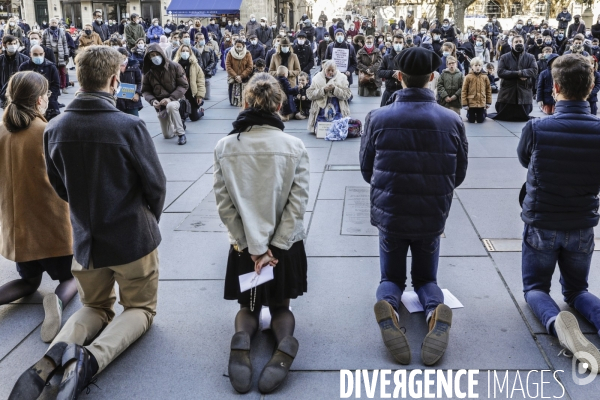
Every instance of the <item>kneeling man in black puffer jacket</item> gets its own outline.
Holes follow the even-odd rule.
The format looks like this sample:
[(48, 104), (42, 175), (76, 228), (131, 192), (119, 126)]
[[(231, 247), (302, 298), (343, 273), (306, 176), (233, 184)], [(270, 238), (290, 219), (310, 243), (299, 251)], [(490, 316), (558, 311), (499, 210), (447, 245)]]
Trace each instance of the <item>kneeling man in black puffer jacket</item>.
[(530, 120), (523, 129), (517, 151), (521, 164), (528, 169), (526, 188), (521, 217), (525, 224), (522, 247), (522, 273), (524, 296), (531, 309), (550, 335), (557, 337), (561, 346), (566, 349), (595, 376), (599, 372), (600, 352), (581, 332), (576, 318), (570, 311), (562, 311), (549, 294), (554, 271), (558, 262), (561, 276), (560, 281), (565, 302), (576, 310), (594, 326), (596, 332), (600, 332), (600, 298), (588, 292), (588, 278), (594, 247), (594, 228), (599, 223), (600, 157), (600, 119), (590, 113), (590, 105), (586, 100), (594, 85), (593, 65), (584, 57), (576, 54), (568, 54), (555, 59), (552, 65), (552, 75), (556, 102), (554, 114), (546, 118)]
[(408, 342), (398, 323), (398, 312), (406, 285), (407, 255), (409, 247), (412, 255), (411, 273), (413, 286), (424, 308), (429, 330), (421, 348), (421, 357), (424, 365), (432, 365), (438, 362), (446, 350), (452, 318), (451, 309), (443, 304), (444, 297), (437, 283), (440, 237), (444, 230), (451, 204), (454, 189), (462, 183), (466, 175), (468, 145), (463, 122), (457, 114), (438, 105), (432, 91), (427, 88), (441, 62), (439, 55), (423, 48), (410, 48), (400, 53), (397, 62), (403, 89), (397, 92), (394, 103), (368, 113), (360, 151), (361, 170), (364, 178), (371, 186), (371, 223), (379, 229), (380, 245), (381, 280), (376, 295), (375, 313), (385, 345), (400, 364), (410, 364), (411, 354)]

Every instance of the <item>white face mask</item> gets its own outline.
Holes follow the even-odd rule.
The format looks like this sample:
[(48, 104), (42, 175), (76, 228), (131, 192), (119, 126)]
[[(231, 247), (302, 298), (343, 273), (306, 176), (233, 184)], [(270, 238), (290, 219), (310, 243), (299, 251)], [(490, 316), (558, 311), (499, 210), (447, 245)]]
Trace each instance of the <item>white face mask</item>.
[(144, 49), (145, 47), (145, 45), (141, 43), (139, 44), (137, 44), (138, 49)]
[(393, 47), (396, 52), (398, 52), (402, 51), (403, 47), (403, 44), (394, 44)]
[(255, 45), (259, 42), (257, 40), (251, 40), (252, 45)]
[(30, 41), (31, 47), (32, 47), (39, 44), (39, 40), (35, 39), (31, 39)]
[(188, 52), (181, 52), (181, 58), (184, 60), (188, 60), (190, 56), (190, 53)]
[(289, 47), (285, 46), (286, 47), (282, 46), (281, 49), (282, 52), (284, 53), (288, 53), (289, 51)]
[(151, 60), (153, 64), (158, 66), (159, 65), (161, 64), (163, 60), (161, 56), (154, 56), (156, 57), (152, 57)]
[(298, 39), (298, 44), (303, 45), (304, 45), (305, 41), (304, 39)]
[(365, 47), (369, 49), (373, 48), (373, 44), (365, 44)]
[(152, 25), (157, 26), (160, 24), (158, 22), (153, 22), (155, 23)]
[(12, 54), (12, 53), (16, 53), (18, 49), (18, 45), (8, 45), (7, 47), (7, 51)]

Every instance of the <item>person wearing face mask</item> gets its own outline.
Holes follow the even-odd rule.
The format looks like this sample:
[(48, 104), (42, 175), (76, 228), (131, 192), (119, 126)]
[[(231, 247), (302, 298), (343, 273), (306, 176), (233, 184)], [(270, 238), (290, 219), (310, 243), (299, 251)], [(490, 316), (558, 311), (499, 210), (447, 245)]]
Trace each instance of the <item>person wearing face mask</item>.
[[(29, 61), (29, 57), (19, 52), (18, 50), (20, 46), (19, 42), (17, 38), (9, 35), (2, 36), (2, 43), (4, 50), (0, 56), (0, 88), (4, 88), (5, 86), (13, 75), (18, 72), (19, 66), (28, 61)], [(3, 104), (5, 101), (5, 94), (3, 91), (0, 95)]]
[(571, 24), (568, 28), (567, 38), (573, 38), (575, 35), (580, 34), (584, 35), (586, 30), (585, 23), (581, 19), (581, 15), (575, 15), (573, 18), (573, 24)]
[(405, 32), (407, 33), (411, 33), (412, 35), (414, 22), (415, 21), (414, 14), (412, 11), (410, 11), (407, 16), (405, 23)]
[(528, 34), (530, 34), (534, 29), (535, 31), (535, 27), (533, 24), (531, 19), (528, 19), (523, 27), (523, 30)]
[(402, 89), (402, 85), (398, 77), (399, 72), (396, 68), (394, 61), (398, 55), (404, 48), (404, 35), (398, 33), (393, 36), (391, 50), (383, 57), (381, 65), (377, 72), (378, 77), (385, 80), (385, 89), (383, 93), (380, 106), (382, 107), (387, 104), (387, 102), (394, 92)]
[(168, 19), (167, 18), (166, 23), (164, 26), (164, 31), (166, 36), (169, 36), (178, 29), (177, 28), (175, 22)]
[[(94, 11), (93, 16), (94, 22), (92, 23), (93, 31), (97, 33), (100, 37), (102, 42), (104, 42), (110, 38), (110, 35), (108, 27), (104, 22), (102, 18), (102, 12), (98, 11)], [(52, 19), (50, 22), (52, 27)]]
[(247, 47), (248, 52), (251, 54), (253, 62), (257, 59), (260, 58), (265, 59), (265, 47), (260, 43), (259, 42), (256, 35), (254, 34), (253, 34), (249, 37), (250, 43)]
[(553, 62), (559, 57), (558, 54), (550, 54), (546, 59), (546, 68), (540, 72), (536, 86), (536, 102), (544, 114), (549, 115), (554, 114), (555, 106), (555, 101), (553, 95), (553, 89), (552, 66)]
[(123, 46), (116, 49), (122, 56), (122, 62), (120, 66), (120, 82), (123, 84), (130, 84), (135, 86), (135, 93), (132, 99), (117, 98), (117, 103), (116, 105), (118, 109), (127, 114), (139, 116), (139, 110), (143, 108), (143, 105), (141, 100), (142, 92), (142, 74), (139, 68), (139, 63), (130, 57), (130, 54)]
[(377, 74), (382, 62), (382, 55), (379, 49), (374, 44), (374, 36), (367, 36), (365, 40), (365, 46), (358, 51), (357, 56), (357, 68), (359, 72), (358, 91), (359, 96), (363, 96), (367, 97), (374, 96), (381, 96), (381, 92), (382, 80)]
[(556, 37), (555, 35), (555, 40), (556, 46), (558, 49), (558, 54), (561, 55), (566, 51), (566, 48), (569, 42), (569, 41), (565, 34), (564, 30), (557, 30), (559, 31), (555, 31)]
[(348, 102), (352, 95), (346, 74), (339, 72), (338, 68), (333, 60), (326, 60), (323, 65), (323, 69), (313, 77), (311, 86), (306, 91), (307, 98), (311, 101), (311, 107), (307, 121), (307, 128), (310, 133), (315, 133), (318, 121), (328, 121), (325, 111), (329, 104), (333, 107), (335, 114), (334, 119), (344, 118), (350, 116), (350, 111)]
[(228, 76), (228, 90), (230, 105), (238, 107), (244, 107), (243, 100), (243, 95), (245, 86), (253, 71), (253, 64), (251, 55), (246, 48), (245, 42), (238, 38), (229, 52), (228, 52), (226, 60), (226, 68)]
[(261, 18), (260, 27), (256, 29), (256, 33), (255, 33), (259, 43), (265, 48), (265, 52), (271, 49), (273, 40), (273, 34), (272, 29), (267, 26), (267, 22), (266, 18)]
[(60, 87), (63, 94), (67, 94), (67, 71), (66, 67), (69, 61), (69, 56), (70, 52), (68, 46), (65, 31), (64, 29), (58, 27), (58, 19), (52, 18), (50, 21), (50, 28), (43, 32), (42, 41), (42, 45), (51, 48), (53, 52), (59, 72), (60, 80)]
[(490, 18), (487, 23), (483, 28), (486, 32), (488, 37), (491, 39), (492, 43), (492, 48), (495, 49), (497, 45), (499, 34), (500, 36), (501, 30), (494, 23), (492, 18)]
[(127, 40), (127, 49), (133, 49), (139, 39), (145, 39), (145, 32), (143, 26), (139, 23), (141, 19), (138, 14), (133, 13), (131, 16), (131, 23), (125, 27), (124, 34)]
[(482, 36), (478, 36), (476, 39), (474, 49), (474, 55), (484, 62), (486, 64), (490, 62), (490, 54), (489, 50), (485, 47), (485, 38)]
[(326, 16), (323, 9), (318, 17), (319, 23), (320, 21), (323, 27), (326, 26), (328, 19), (327, 14)]
[(58, 97), (60, 93), (60, 84), (59, 71), (55, 64), (49, 61), (45, 57), (45, 52), (43, 47), (39, 45), (33, 45), (30, 50), (30, 59), (19, 66), (19, 71), (33, 71), (42, 74), (47, 80), (51, 94), (49, 97), (47, 110), (44, 115), (48, 121), (60, 114), (59, 108)]
[(591, 26), (591, 33), (593, 38), (600, 40), (600, 16), (599, 16), (596, 23)]
[(280, 65), (282, 65), (288, 68), (288, 80), (291, 87), (297, 87), (297, 78), (301, 71), (302, 72), (300, 63), (298, 57), (295, 53), (290, 41), (288, 38), (282, 38), (278, 49), (271, 59), (269, 67), (269, 73), (277, 79), (277, 70)]
[(515, 36), (513, 39), (511, 52), (501, 56), (498, 65), (498, 76), (501, 80), (501, 85), (496, 104), (496, 108), (497, 114), (490, 114), (490, 118), (506, 121), (527, 121), (532, 110), (532, 88), (535, 82), (538, 72), (536, 61), (532, 55), (524, 51), (524, 39), (520, 36)]
[(346, 33), (347, 38), (352, 38), (353, 40), (356, 36), (360, 35), (362, 36), (364, 35), (360, 34), (358, 30), (356, 30), (353, 24), (351, 24), (348, 29)]
[(143, 70), (144, 63), (146, 52), (146, 43), (145, 39), (139, 39), (137, 42), (135, 47), (131, 49), (131, 58), (137, 62), (139, 66), (140, 70)]
[(232, 28), (231, 33), (235, 35), (239, 35), (244, 29), (239, 20), (239, 19), (236, 18), (234, 21)]
[(212, 37), (218, 42), (220, 42), (222, 38), (222, 35), (220, 26), (216, 21), (214, 18), (211, 18), (208, 25), (207, 30), (208, 33), (212, 34)]
[(40, 45), (44, 50), (45, 54), (45, 58), (52, 63), (57, 63), (54, 57), (54, 53), (51, 48), (42, 45), (42, 36), (39, 32), (31, 30), (28, 36), (28, 43), (25, 49), (21, 51), (23, 54), (29, 55), (32, 46)]
[(9, 35), (17, 38), (20, 43), (24, 43), (24, 34), (22, 29), (17, 23), (17, 19), (13, 18), (9, 18), (7, 26), (4, 27), (4, 35)]
[(251, 13), (250, 18), (245, 27), (245, 32), (247, 36), (251, 35), (256, 33), (256, 31), (260, 26), (259, 22), (256, 19), (255, 15)]
[[(35, 293), (41, 284), (45, 271), (52, 280), (59, 282), (55, 290), (44, 297), (43, 305), (46, 314), (40, 333), (44, 342), (51, 342), (58, 333), (62, 322), (62, 311), (77, 293), (77, 285), (70, 268), (73, 260), (72, 232), (68, 205), (57, 194), (51, 185), (46, 170), (43, 145), (43, 137), (47, 122), (44, 116), (48, 105), (48, 83), (42, 75), (34, 72), (17, 72), (10, 81), (7, 90), (8, 101), (0, 129), (0, 231), (0, 254), (5, 258), (15, 262), (20, 279), (12, 280), (0, 286), (0, 304), (4, 305)], [(44, 61), (43, 50), (37, 46), (41, 54), (41, 60)], [(8, 398), (22, 398), (27, 396), (11, 397)]]
[(326, 58), (327, 49), (329, 45), (331, 42), (331, 37), (330, 39), (328, 32), (324, 37), (322, 41), (319, 42), (317, 49), (317, 65), (321, 65), (321, 64)]
[(533, 55), (536, 60), (538, 60), (541, 53), (542, 53), (544, 46), (545, 48), (544, 38), (539, 34), (534, 38), (534, 43), (527, 48), (527, 53)]
[[(206, 97), (206, 79), (202, 67), (189, 46), (187, 45), (182, 45), (179, 49), (173, 61), (179, 63), (185, 71), (186, 77), (189, 83), (189, 87), (185, 94), (185, 98), (190, 104), (191, 113), (189, 113), (189, 117), (192, 122), (197, 121), (201, 118), (199, 111), (202, 104)], [(185, 127), (185, 120), (183, 114), (182, 118)]]
[(456, 46), (458, 42), (457, 39), (457, 33), (455, 27), (451, 25), (449, 20), (448, 19), (444, 19), (441, 28), (441, 33), (442, 31), (441, 37), (444, 42), (453, 42)]
[(589, 53), (584, 49), (583, 41), (584, 43), (584, 38), (582, 34), (577, 34), (573, 39), (573, 43), (569, 50), (565, 51), (562, 55), (571, 54), (580, 54), (584, 56), (585, 57), (589, 57)]
[[(33, 374), (27, 369), (17, 381), (13, 389), (15, 396), (28, 387), (28, 398), (37, 398), (51, 376), (59, 369), (65, 369), (57, 395), (58, 399), (77, 399), (86, 386), (118, 356), (149, 329), (156, 313), (159, 263), (157, 249), (161, 239), (158, 223), (164, 206), (166, 191), (166, 180), (150, 133), (141, 119), (120, 112), (115, 106), (115, 95), (118, 91), (120, 68), (123, 58), (117, 50), (106, 46), (92, 46), (77, 56), (77, 74), (81, 90), (61, 117), (50, 122), (44, 131), (44, 150), (47, 175), (54, 190), (68, 205), (72, 223), (74, 255), (71, 270), (76, 279), (83, 307), (69, 318), (43, 356), (33, 367), (41, 375)], [(115, 300), (115, 281), (117, 281), (121, 301), (129, 306), (116, 317), (113, 308)]]
[(327, 30), (323, 22), (319, 21), (315, 29), (315, 43), (319, 43), (323, 40), (325, 35), (327, 34)]
[(311, 43), (314, 42), (315, 38), (315, 29), (310, 19), (306, 19), (304, 22), (304, 27), (303, 25), (302, 31), (306, 36), (307, 40)]
[(227, 56), (228, 51), (229, 52), (233, 45), (233, 40), (231, 34), (230, 34), (226, 32), (220, 46), (221, 57), (220, 62), (222, 70), (226, 70), (225, 63), (225, 62)]
[(21, 20), (21, 21), (18, 25), (20, 26), (23, 31), (24, 36), (27, 36), (28, 34), (31, 30), (31, 28), (29, 24), (27, 24), (25, 20)]
[(563, 7), (561, 13), (559, 13), (556, 19), (557, 19), (558, 23), (558, 29), (561, 29), (566, 30), (568, 26), (568, 23), (572, 20), (572, 16), (571, 15), (568, 11), (567, 7)]
[(341, 29), (337, 29), (335, 33), (335, 41), (328, 45), (326, 54), (325, 59), (330, 60), (332, 59), (333, 51), (337, 49), (336, 51), (342, 50), (348, 50), (347, 54), (348, 54), (347, 60), (348, 60), (346, 64), (342, 66), (338, 66), (337, 71), (338, 72), (346, 75), (349, 85), (352, 85), (353, 81), (353, 75), (356, 70), (356, 52), (354, 46), (345, 42), (345, 32)]
[(178, 136), (178, 145), (185, 145), (187, 141), (185, 133), (185, 128), (182, 122), (180, 112), (180, 101), (184, 96), (189, 86), (184, 70), (179, 64), (168, 59), (158, 44), (150, 44), (147, 49), (142, 70), (143, 74), (142, 92), (146, 101), (156, 109), (164, 138), (169, 139)]
[(296, 44), (292, 45), (293, 52), (298, 58), (300, 65), (301, 72), (305, 72), (310, 78), (311, 70), (315, 65), (314, 54), (312, 50), (311, 42), (307, 41), (307, 36), (304, 31), (298, 32)]
[(152, 24), (148, 29), (146, 33), (146, 36), (150, 43), (159, 43), (160, 41), (160, 37), (165, 34), (164, 33), (164, 28), (159, 25), (159, 21), (157, 18), (153, 19)]
[(195, 39), (197, 35), (201, 33), (204, 37), (205, 41), (208, 40), (208, 32), (207, 28), (202, 25), (201, 21), (197, 19), (197, 20), (194, 21), (194, 25), (193, 26), (189, 31), (190, 38), (191, 42), (189, 44), (192, 46), (196, 45), (195, 44)]

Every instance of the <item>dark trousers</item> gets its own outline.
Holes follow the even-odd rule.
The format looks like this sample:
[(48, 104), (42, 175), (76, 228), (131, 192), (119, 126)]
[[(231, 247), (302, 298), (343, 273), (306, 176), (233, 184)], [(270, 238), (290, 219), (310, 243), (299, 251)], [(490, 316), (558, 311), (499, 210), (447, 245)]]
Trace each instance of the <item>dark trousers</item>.
[(411, 253), (411, 275), (412, 285), (425, 311), (426, 318), (444, 299), (443, 293), (437, 284), (437, 274), (439, 255), (440, 237), (415, 240), (397, 238), (379, 231), (381, 281), (376, 293), (377, 300), (385, 300), (393, 306), (395, 310), (399, 310), (402, 294), (406, 288), (407, 270), (407, 254), (410, 247)]
[(597, 115), (598, 108), (597, 103), (598, 102), (588, 102), (590, 103), (591, 113), (593, 115)]
[(484, 122), (487, 115), (486, 109), (484, 108), (476, 108), (470, 107), (467, 111), (467, 118), (469, 123), (475, 123), (473, 122), (482, 123)]

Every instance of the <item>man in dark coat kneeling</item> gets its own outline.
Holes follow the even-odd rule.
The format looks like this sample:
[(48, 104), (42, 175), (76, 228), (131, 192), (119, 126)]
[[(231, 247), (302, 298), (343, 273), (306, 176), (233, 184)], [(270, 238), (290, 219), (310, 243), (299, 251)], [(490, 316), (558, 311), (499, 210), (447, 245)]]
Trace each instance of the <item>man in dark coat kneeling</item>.
[(402, 294), (406, 288), (407, 252), (410, 247), (412, 257), (411, 275), (413, 286), (425, 311), (429, 331), (422, 345), (421, 355), (424, 365), (434, 365), (446, 351), (452, 318), (451, 309), (443, 304), (444, 297), (437, 283), (440, 237), (444, 230), (451, 204), (454, 189), (462, 183), (466, 175), (468, 146), (463, 122), (457, 114), (438, 105), (432, 91), (427, 88), (441, 62), (439, 55), (423, 48), (410, 48), (400, 53), (397, 63), (403, 90), (396, 92), (395, 100), (389, 105), (370, 112), (365, 119), (365, 133), (362, 138), (360, 155), (361, 169), (364, 178), (371, 186), (371, 223), (379, 229), (381, 278), (376, 295), (375, 313), (385, 345), (399, 363), (409, 365), (411, 358), (409, 343), (399, 326), (398, 315)]

